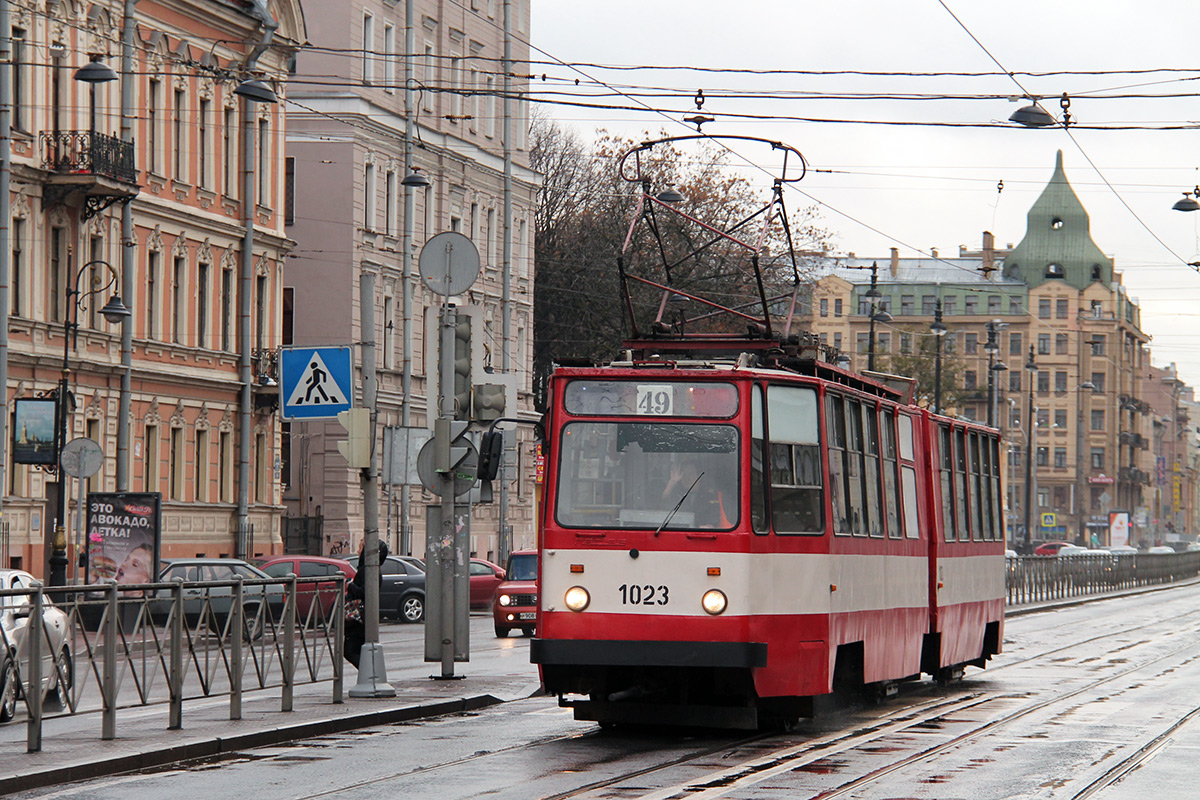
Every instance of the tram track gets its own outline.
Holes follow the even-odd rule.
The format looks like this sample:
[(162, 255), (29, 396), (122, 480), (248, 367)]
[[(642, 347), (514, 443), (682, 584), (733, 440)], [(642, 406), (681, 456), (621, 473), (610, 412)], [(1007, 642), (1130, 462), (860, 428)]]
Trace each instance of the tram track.
[[(768, 779), (801, 769), (817, 761), (867, 748), (883, 739), (945, 720), (967, 709), (977, 709), (992, 702), (1020, 697), (1011, 693), (974, 693), (967, 697), (949, 700), (947, 707), (934, 706), (929, 713), (914, 714), (911, 706), (865, 730), (814, 739), (704, 776), (638, 795), (643, 800), (719, 800), (753, 788)], [(814, 795), (814, 800), (829, 800), (850, 796), (852, 792), (880, 783), (894, 773), (993, 734), (1029, 715), (1069, 702), (1096, 689), (1198, 648), (1194, 639), (1178, 647), (1065, 691), (1016, 708), (941, 742), (922, 748)], [(1200, 715), (1197, 707), (1083, 788), (1072, 800), (1086, 800), (1152, 758), (1170, 742), (1172, 734)], [(546, 800), (592, 797), (594, 793), (659, 770), (643, 769), (634, 774), (616, 776)], [(1104, 634), (1027, 658), (1006, 666), (1040, 659), (1087, 644), (1150, 627), (1153, 623)]]

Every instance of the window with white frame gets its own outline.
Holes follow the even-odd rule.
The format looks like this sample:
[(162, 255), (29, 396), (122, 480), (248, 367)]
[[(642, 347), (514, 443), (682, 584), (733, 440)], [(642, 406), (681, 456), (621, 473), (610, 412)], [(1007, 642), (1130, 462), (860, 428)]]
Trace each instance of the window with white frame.
[(369, 84), (374, 81), (374, 43), (375, 35), (373, 14), (364, 11), (362, 26), (362, 70), (363, 82)]

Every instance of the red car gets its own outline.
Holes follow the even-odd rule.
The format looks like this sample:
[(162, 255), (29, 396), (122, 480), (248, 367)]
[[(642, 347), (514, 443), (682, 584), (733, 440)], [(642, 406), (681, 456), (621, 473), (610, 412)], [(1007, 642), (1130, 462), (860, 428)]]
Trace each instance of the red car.
[(1034, 551), (1034, 555), (1045, 556), (1056, 556), (1061, 548), (1070, 545), (1070, 542), (1060, 541), (1050, 541), (1040, 544)]
[(512, 629), (518, 629), (529, 635), (535, 633), (538, 603), (538, 554), (536, 550), (514, 551), (509, 557), (506, 580), (497, 588), (493, 605), (493, 612), (496, 637), (507, 637)]
[[(354, 569), (346, 560), (304, 555), (284, 555), (254, 560), (253, 564), (272, 577), (283, 577), (291, 573), (304, 578), (344, 575), (347, 582), (351, 580), (355, 573)], [(319, 596), (322, 619), (328, 619), (337, 597), (337, 584), (332, 581), (298, 583), (297, 588), (297, 607), (298, 623), (308, 619), (314, 598)]]
[(470, 584), (470, 609), (490, 609), (497, 588), (505, 578), (506, 572), (502, 567), (484, 559), (471, 558), (469, 576)]

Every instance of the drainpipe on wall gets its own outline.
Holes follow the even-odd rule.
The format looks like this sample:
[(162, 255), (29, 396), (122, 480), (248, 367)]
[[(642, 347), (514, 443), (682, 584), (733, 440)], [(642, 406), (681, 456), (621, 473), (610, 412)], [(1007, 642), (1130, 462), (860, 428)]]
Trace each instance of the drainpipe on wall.
[[(243, 233), (239, 285), (239, 335), (240, 347), (239, 370), (240, 381), (238, 461), (237, 533), (235, 554), (239, 558), (245, 558), (249, 523), (249, 478), (252, 412), (251, 329), (254, 227), (254, 217), (256, 205), (255, 188), (255, 128), (251, 113), (255, 103), (247, 98), (241, 96), (239, 105), (243, 128), (242, 158), (243, 198)], [(262, 33), (260, 43), (254, 46), (243, 65), (244, 72), (248, 74), (254, 70), (260, 57), (269, 47), (279, 23), (267, 11), (266, 0), (254, 0), (251, 14), (260, 20)]]
[[(10, 230), (11, 208), (10, 188), (11, 170), (11, 118), (12, 56), (9, 0), (0, 0), (0, 388), (5, 400), (5, 411), (0, 417), (0, 476), (7, 485), (8, 463), (7, 459), (8, 423), (8, 364), (9, 342), (8, 335), (10, 263)], [(0, 486), (0, 525), (3, 524), (3, 499), (6, 486)]]
[[(407, 429), (412, 426), (412, 406), (411, 401), (413, 366), (413, 307), (416, 284), (412, 254), (415, 213), (415, 189), (404, 185), (404, 212), (402, 251), (403, 294), (402, 299), (403, 366), (401, 390), (401, 424)], [(411, 175), (413, 166), (414, 112), (413, 104), (415, 99), (412, 77), (412, 62), (415, 45), (414, 16), (414, 0), (405, 0), (405, 53), (403, 78), (405, 91), (404, 177)], [(406, 555), (412, 555), (411, 498), (408, 482), (401, 486), (399, 553)]]
[[(121, 319), (121, 370), (117, 430), (116, 490), (122, 492), (129, 491), (131, 387), (133, 321), (132, 315)], [(139, 0), (125, 0), (121, 48), (121, 91), (120, 132), (122, 141), (132, 143), (133, 95), (133, 42), (135, 30), (134, 7)], [(121, 219), (121, 288), (131, 309), (136, 307), (133, 297), (136, 245), (133, 230), (132, 199), (122, 202)]]

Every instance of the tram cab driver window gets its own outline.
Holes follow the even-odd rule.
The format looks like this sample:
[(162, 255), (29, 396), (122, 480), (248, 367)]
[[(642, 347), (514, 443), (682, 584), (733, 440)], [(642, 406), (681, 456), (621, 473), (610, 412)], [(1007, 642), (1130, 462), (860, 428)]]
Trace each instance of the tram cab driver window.
[[(720, 457), (703, 453), (680, 453), (673, 459), (663, 491), (663, 502), (668, 510), (680, 505), (675, 517), (685, 516), (675, 521), (678, 527), (689, 527), (727, 529), (733, 527), (736, 516), (734, 483), (722, 468)], [(688, 515), (692, 520), (691, 524), (686, 524)]]

